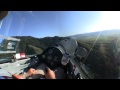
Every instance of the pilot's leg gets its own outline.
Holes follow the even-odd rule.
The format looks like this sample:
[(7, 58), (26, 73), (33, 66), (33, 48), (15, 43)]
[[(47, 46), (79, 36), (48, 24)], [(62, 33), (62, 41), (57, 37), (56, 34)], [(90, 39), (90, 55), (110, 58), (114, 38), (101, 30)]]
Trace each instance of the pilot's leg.
[[(63, 69), (59, 67), (58, 67), (53, 70), (55, 73), (57, 79), (64, 79), (65, 78), (65, 74)], [(37, 67), (37, 70), (41, 70), (45, 71), (45, 68), (48, 66), (43, 63)]]
[[(63, 69), (59, 67), (58, 67), (53, 70), (55, 73), (56, 78), (59, 79), (64, 79), (65, 78), (65, 74)], [(46, 70), (44, 69), (48, 66), (43, 63), (41, 65), (37, 67), (37, 70), (42, 70), (41, 73), (44, 71)]]
[[(41, 75), (44, 75), (44, 71), (47, 66), (48, 65), (46, 65), (43, 63), (39, 65), (36, 69), (38, 73), (41, 73)], [(36, 74), (30, 77), (32, 79), (39, 79), (41, 77), (40, 74)]]
[(45, 69), (47, 66), (47, 65), (43, 63), (41, 64), (37, 67), (37, 70), (41, 70), (45, 71)]
[[(55, 73), (57, 79), (64, 79), (65, 75), (64, 70), (62, 68), (58, 67), (53, 70)], [(40, 73), (44, 75), (45, 68), (48, 66), (43, 63), (39, 65), (36, 70)], [(35, 75), (30, 78), (34, 79), (37, 79), (41, 76), (39, 74), (37, 75)]]
[(65, 78), (65, 74), (63, 69), (59, 67), (57, 68), (55, 68), (54, 71), (57, 79), (64, 79)]

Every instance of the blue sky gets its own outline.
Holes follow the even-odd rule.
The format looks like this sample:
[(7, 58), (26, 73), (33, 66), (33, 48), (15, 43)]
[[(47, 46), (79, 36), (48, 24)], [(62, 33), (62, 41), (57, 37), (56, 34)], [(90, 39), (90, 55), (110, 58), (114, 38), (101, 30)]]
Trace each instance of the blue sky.
[(94, 11), (10, 11), (7, 17), (2, 20), (0, 24), (0, 35), (11, 36), (32, 36), (42, 38), (40, 37), (53, 36), (68, 36), (72, 35), (85, 33), (99, 31), (101, 30), (120, 29), (120, 24), (119, 26), (120, 20), (119, 15), (120, 17), (120, 12), (114, 12)]

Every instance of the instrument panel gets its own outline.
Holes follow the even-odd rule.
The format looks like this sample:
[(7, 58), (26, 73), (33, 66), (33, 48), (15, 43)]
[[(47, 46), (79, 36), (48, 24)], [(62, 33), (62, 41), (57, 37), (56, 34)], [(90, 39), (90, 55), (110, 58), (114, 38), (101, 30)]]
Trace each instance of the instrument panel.
[(41, 55), (43, 56), (41, 56), (44, 61), (49, 65), (47, 66), (53, 67), (58, 66), (56, 65), (61, 64), (61, 60), (63, 55), (60, 51), (59, 49), (53, 47), (48, 49)]

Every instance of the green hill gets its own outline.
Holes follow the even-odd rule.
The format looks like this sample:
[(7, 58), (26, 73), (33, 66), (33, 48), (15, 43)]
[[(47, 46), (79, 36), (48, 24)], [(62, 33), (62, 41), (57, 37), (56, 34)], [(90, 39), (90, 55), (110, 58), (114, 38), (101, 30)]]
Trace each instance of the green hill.
[(18, 48), (17, 52), (24, 52), (28, 55), (35, 54), (39, 54), (44, 50), (47, 48), (56, 44), (63, 39), (66, 39), (68, 37), (56, 37), (58, 36), (52, 37), (38, 38), (33, 37), (29, 36), (17, 36), (14, 38), (18, 38), (22, 40), (19, 42), (19, 50)]

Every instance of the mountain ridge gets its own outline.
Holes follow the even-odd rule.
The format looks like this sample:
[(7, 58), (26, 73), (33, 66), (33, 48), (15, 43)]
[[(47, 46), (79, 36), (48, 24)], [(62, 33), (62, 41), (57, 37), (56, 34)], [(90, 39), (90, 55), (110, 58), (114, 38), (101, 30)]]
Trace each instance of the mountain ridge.
[[(81, 46), (81, 44), (86, 45), (90, 48), (91, 47), (87, 45), (87, 42), (86, 44), (80, 40), (93, 40), (93, 42), (95, 41), (99, 34), (100, 34), (100, 37), (102, 40), (103, 41), (106, 42), (107, 39), (108, 42), (112, 42), (108, 40), (110, 38), (112, 40), (117, 39), (112, 36), (114, 36), (119, 37), (120, 35), (120, 30), (103, 30), (105, 31), (92, 32), (83, 34), (79, 34), (70, 36), (62, 37), (57, 36), (51, 37), (38, 38), (30, 36), (13, 36), (16, 38), (21, 39), (20, 45), (20, 49), (19, 52), (23, 52), (24, 51), (28, 54), (33, 54), (40, 51), (40, 52), (51, 46), (55, 45), (56, 44), (60, 41), (64, 39), (69, 38), (76, 39)], [(31, 45), (32, 45), (32, 47), (28, 46)], [(101, 41), (100, 39), (99, 40)]]

